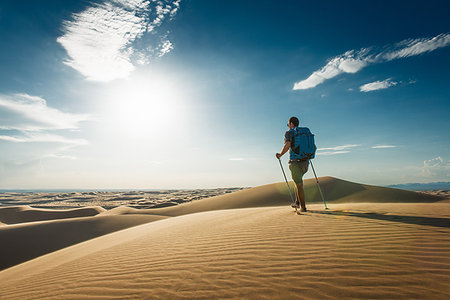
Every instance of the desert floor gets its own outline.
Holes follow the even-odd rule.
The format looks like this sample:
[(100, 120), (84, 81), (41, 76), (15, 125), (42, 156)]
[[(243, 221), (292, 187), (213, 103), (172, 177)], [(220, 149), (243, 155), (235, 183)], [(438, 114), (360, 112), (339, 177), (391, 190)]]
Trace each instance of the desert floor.
[(446, 197), (364, 185), (327, 177), (320, 178), (329, 209), (325, 210), (313, 181), (304, 181), (309, 211), (298, 216), (289, 205), (289, 195), (285, 184), (279, 183), (235, 191), (175, 205), (139, 209), (127, 206), (106, 209), (101, 206), (84, 206), (68, 209), (49, 209), (11, 203), (0, 207), (0, 299), (15, 299), (160, 298), (164, 299), (189, 298), (346, 299), (450, 299), (450, 204)]

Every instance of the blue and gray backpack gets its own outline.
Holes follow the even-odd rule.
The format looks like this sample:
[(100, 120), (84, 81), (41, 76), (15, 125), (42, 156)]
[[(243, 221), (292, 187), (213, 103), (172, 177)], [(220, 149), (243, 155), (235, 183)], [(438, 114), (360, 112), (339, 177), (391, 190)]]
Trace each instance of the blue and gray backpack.
[(314, 139), (314, 135), (311, 132), (308, 127), (297, 127), (290, 130), (292, 132), (293, 136), (291, 143), (290, 152), (290, 160), (296, 160), (313, 159), (315, 156), (316, 148)]

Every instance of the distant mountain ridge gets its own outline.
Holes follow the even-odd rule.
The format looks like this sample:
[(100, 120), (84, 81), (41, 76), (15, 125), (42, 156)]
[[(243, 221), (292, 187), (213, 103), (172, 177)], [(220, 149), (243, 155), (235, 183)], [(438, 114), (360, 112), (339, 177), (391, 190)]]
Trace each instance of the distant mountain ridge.
[(432, 182), (430, 183), (409, 183), (403, 184), (389, 185), (385, 187), (395, 188), (414, 191), (436, 190), (450, 190), (450, 182)]

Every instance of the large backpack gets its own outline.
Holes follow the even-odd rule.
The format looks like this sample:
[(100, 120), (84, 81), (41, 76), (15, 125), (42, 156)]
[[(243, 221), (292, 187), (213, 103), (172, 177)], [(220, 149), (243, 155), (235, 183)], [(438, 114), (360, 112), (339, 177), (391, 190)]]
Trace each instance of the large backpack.
[(293, 139), (291, 143), (291, 149), (290, 158), (291, 160), (296, 159), (313, 159), (315, 156), (316, 148), (314, 138), (314, 136), (308, 128), (304, 127), (297, 127), (293, 130), (295, 131)]

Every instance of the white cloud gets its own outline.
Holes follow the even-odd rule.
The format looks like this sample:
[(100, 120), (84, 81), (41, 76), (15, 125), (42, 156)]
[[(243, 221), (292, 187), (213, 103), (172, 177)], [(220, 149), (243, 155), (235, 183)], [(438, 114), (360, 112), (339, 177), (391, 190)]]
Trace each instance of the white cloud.
[(411, 39), (405, 40), (400, 42), (395, 45), (393, 49), (380, 54), (383, 60), (389, 61), (395, 59), (413, 56), (419, 55), (424, 53), (433, 51), (439, 48), (445, 47), (450, 44), (450, 34), (440, 34), (436, 36), (431, 38)]
[[(134, 47), (133, 43), (147, 33), (152, 31), (163, 23), (167, 16), (174, 17), (179, 7), (180, 1), (116, 0), (108, 0), (100, 4), (95, 4), (81, 12), (72, 15), (72, 20), (64, 22), (63, 30), (64, 34), (56, 40), (67, 50), (69, 59), (64, 62), (79, 72), (89, 80), (98, 81), (109, 81), (114, 79), (127, 77), (134, 68), (133, 55), (138, 56), (138, 61), (146, 61), (141, 57), (143, 52)], [(169, 52), (173, 46), (170, 42), (164, 46), (165, 51), (161, 56)]]
[(388, 45), (381, 50), (374, 48), (363, 48), (359, 50), (350, 50), (341, 55), (330, 59), (326, 65), (319, 70), (315, 71), (307, 78), (294, 84), (293, 90), (302, 90), (312, 88), (324, 82), (325, 80), (330, 79), (344, 73), (355, 73), (359, 71), (363, 68), (369, 65), (422, 54), (433, 51), (439, 48), (445, 47), (450, 44), (450, 33), (440, 34), (432, 38), (410, 39), (402, 41), (394, 45)]
[(234, 161), (242, 161), (245, 159), (243, 158), (230, 158), (227, 160)]
[(377, 81), (365, 84), (361, 86), (360, 87), (360, 91), (363, 92), (376, 91), (374, 90), (386, 89), (390, 87), (394, 86), (398, 84), (398, 82), (392, 81), (391, 78), (388, 78), (388, 79), (381, 81)]
[(349, 153), (350, 151), (346, 150), (353, 148), (358, 147), (361, 145), (353, 144), (348, 144), (346, 145), (337, 146), (333, 147), (319, 148), (316, 150), (318, 151), (316, 155), (321, 155), (325, 156), (341, 154)]
[[(348, 144), (346, 145), (336, 146), (332, 147), (320, 148), (317, 149), (317, 155), (329, 155), (342, 154), (349, 153), (351, 149), (357, 148), (362, 146), (358, 144)], [(376, 145), (369, 148), (376, 149), (396, 148), (398, 146), (390, 145)], [(369, 149), (367, 148), (362, 148), (365, 149)]]
[(317, 155), (323, 155), (325, 156), (332, 155), (343, 154), (351, 152), (349, 151), (326, 151), (324, 152), (318, 152)]
[(450, 178), (450, 162), (446, 160), (445, 160), (440, 156), (434, 158), (429, 160), (425, 160), (423, 163), (422, 171), (422, 175), (426, 177), (434, 177), (438, 176), (441, 178)]
[[(48, 131), (55, 130), (68, 130), (72, 131), (78, 129), (81, 122), (89, 120), (89, 116), (84, 114), (75, 114), (63, 112), (57, 109), (49, 107), (44, 98), (23, 94), (15, 94), (10, 96), (0, 95), (0, 128), (8, 133), (13, 131), (13, 134), (6, 134), (0, 135), (0, 140), (18, 143), (37, 142), (43, 142), (60, 143), (72, 146), (84, 145), (88, 143), (85, 139), (73, 139), (54, 134), (48, 133)], [(17, 135), (17, 130), (21, 135)]]
[(373, 146), (370, 148), (375, 149), (380, 149), (391, 148), (395, 148), (398, 146), (390, 145), (379, 145), (377, 146)]
[(171, 18), (173, 18), (176, 14), (180, 7), (180, 4), (181, 0), (177, 0), (172, 3), (172, 11), (171, 9), (170, 14)]
[(161, 57), (168, 53), (173, 49), (173, 45), (169, 40), (165, 40), (162, 44), (160, 48), (160, 50), (158, 56)]
[(36, 142), (44, 142), (59, 143), (73, 145), (85, 145), (89, 143), (83, 139), (71, 139), (58, 135), (42, 133), (25, 132), (23, 136), (14, 136), (0, 135), (0, 140), (2, 140), (19, 143)]
[(350, 144), (346, 145), (332, 147), (322, 148), (318, 148), (317, 151), (323, 151), (327, 150), (340, 151), (360, 146), (361, 145), (353, 144)]
[(340, 74), (345, 73), (354, 73), (358, 71), (364, 67), (367, 63), (359, 57), (360, 55), (352, 50), (343, 54), (332, 59), (321, 69), (312, 73), (308, 78), (302, 81), (294, 83), (294, 90), (304, 89), (308, 89), (314, 87), (328, 79), (332, 78)]
[(0, 114), (4, 114), (0, 120), (0, 129), (9, 130), (35, 131), (44, 130), (69, 129), (77, 129), (79, 123), (89, 119), (89, 116), (84, 114), (73, 114), (63, 112), (54, 108), (48, 107), (44, 98), (22, 94), (15, 94), (10, 96), (0, 95)]

